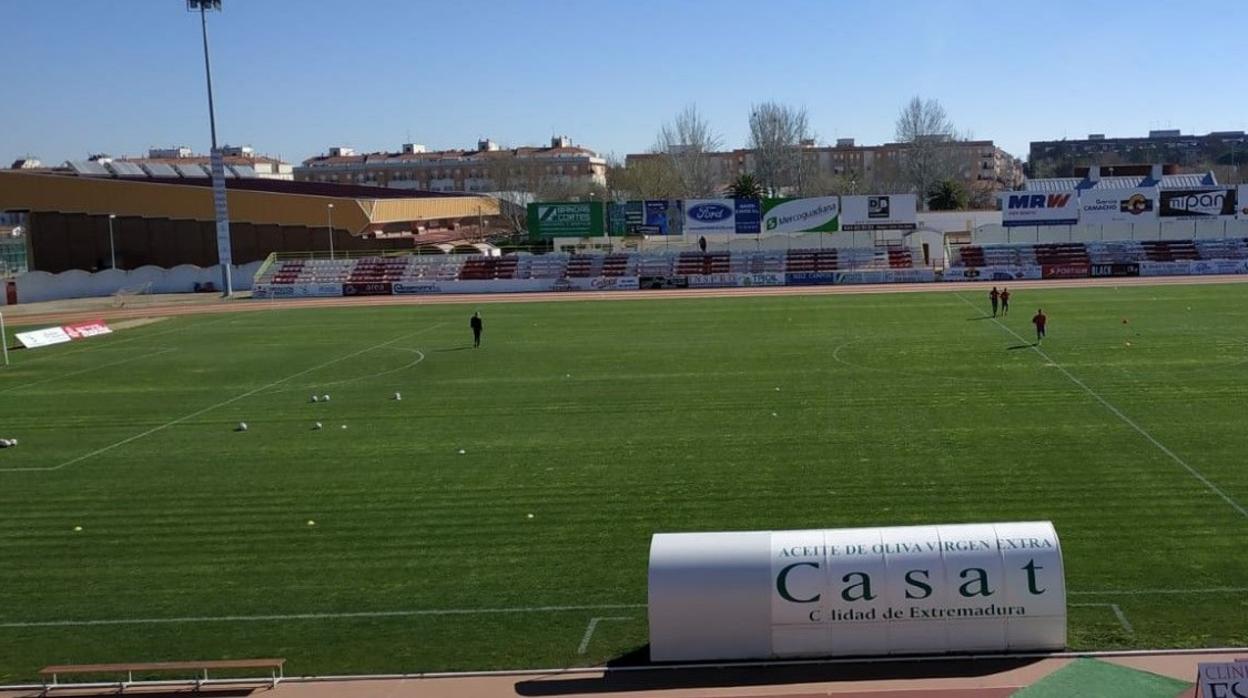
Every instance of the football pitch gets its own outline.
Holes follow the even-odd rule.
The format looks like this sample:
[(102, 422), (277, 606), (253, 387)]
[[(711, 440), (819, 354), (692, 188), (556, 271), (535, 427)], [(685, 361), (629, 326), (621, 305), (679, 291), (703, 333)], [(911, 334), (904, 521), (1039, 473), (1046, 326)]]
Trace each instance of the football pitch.
[[(1069, 599), (1069, 646), (1074, 649), (1248, 646), (1248, 285), (1018, 290), (1010, 317), (993, 321), (983, 292), (332, 308), (175, 317), (76, 344), (13, 353), (13, 365), (0, 370), (0, 437), (20, 439), (19, 447), (0, 450), (0, 683), (25, 682), (44, 664), (275, 656), (288, 658), (287, 675), (580, 666), (639, 654), (646, 641), (646, 567), (651, 533), (670, 531), (790, 529), (1052, 519), (1062, 542)], [(1049, 337), (1036, 348), (1029, 319), (1039, 306), (1049, 315)], [(485, 319), (484, 347), (472, 349), (467, 316), (478, 308)]]

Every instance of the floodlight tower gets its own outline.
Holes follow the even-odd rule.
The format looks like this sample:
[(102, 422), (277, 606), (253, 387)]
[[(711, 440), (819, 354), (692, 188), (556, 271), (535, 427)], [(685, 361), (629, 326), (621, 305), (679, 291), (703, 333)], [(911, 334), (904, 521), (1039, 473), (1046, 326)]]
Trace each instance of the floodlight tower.
[(232, 260), (228, 211), (226, 196), (223, 155), (218, 147), (215, 124), (215, 114), (206, 23), (206, 15), (208, 11), (221, 11), (222, 0), (187, 0), (187, 11), (200, 13), (206, 78), (211, 138), (211, 165), (218, 253), (222, 282), (223, 296), (232, 296), (231, 264)]

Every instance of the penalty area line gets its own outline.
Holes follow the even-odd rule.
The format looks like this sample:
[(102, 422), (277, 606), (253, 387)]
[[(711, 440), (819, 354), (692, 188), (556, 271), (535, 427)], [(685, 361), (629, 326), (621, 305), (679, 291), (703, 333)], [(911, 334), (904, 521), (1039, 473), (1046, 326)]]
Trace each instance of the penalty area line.
[[(1159, 441), (1128, 416), (1047, 354), (1035, 343), (1031, 343), (1029, 348), (1056, 368), (1072, 382), (1079, 387), (1125, 424), (1135, 431), (1201, 483), (1210, 491), (1222, 499), (1243, 517), (1248, 518), (1248, 510), (1218, 487), (1203, 474)], [(1008, 326), (993, 317), (992, 322), (1024, 344), (1029, 342)], [(954, 294), (958, 299), (978, 311), (978, 307), (960, 294)]]
[(336, 358), (290, 375), (201, 409), (82, 455), (55, 466), (0, 469), (0, 472), (40, 472), (57, 471), (154, 434), (170, 427), (247, 398), (301, 376), (392, 344), (436, 328), (445, 323), (440, 322), (427, 327)]

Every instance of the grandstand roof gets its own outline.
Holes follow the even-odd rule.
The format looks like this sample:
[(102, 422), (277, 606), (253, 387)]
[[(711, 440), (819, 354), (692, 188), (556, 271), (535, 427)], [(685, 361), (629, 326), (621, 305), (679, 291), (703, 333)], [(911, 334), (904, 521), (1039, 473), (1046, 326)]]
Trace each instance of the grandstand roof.
[[(499, 215), (499, 200), (484, 196), (416, 192), (369, 187), (275, 180), (234, 178), (226, 181), (230, 220), (255, 224), (324, 227), (327, 222), (327, 206), (333, 204), (333, 226), (358, 235), (391, 224)], [(81, 177), (65, 174), (8, 170), (0, 172), (0, 210), (17, 210), (180, 220), (214, 221), (214, 208), (209, 178), (183, 179)]]
[(1087, 178), (1073, 177), (1038, 179), (1028, 179), (1024, 185), (1024, 191), (1045, 192), (1127, 189), (1159, 186), (1166, 189), (1177, 189), (1212, 186), (1217, 186), (1216, 176), (1211, 172), (1200, 174), (1178, 174), (1164, 175), (1158, 180), (1150, 176), (1117, 176), (1101, 177), (1096, 180)]

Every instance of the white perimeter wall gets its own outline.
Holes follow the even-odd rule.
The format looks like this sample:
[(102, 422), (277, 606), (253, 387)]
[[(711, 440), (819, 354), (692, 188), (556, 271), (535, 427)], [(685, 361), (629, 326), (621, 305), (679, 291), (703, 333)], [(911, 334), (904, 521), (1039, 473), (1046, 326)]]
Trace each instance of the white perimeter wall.
[[(136, 291), (150, 283), (147, 293), (192, 293), (196, 283), (202, 284), (211, 282), (220, 290), (221, 283), (219, 266), (205, 267), (182, 265), (170, 269), (154, 266), (145, 266), (132, 270), (104, 270), (97, 272), (71, 270), (56, 274), (38, 271), (25, 273), (16, 278), (18, 303), (23, 303), (76, 298), (109, 296), (122, 291)], [(263, 262), (258, 261), (231, 267), (234, 291), (246, 291), (251, 289), (254, 276)], [(0, 305), (5, 302), (4, 294), (0, 291)]]

